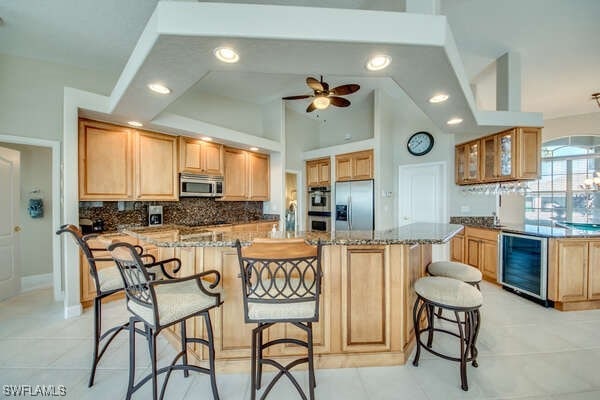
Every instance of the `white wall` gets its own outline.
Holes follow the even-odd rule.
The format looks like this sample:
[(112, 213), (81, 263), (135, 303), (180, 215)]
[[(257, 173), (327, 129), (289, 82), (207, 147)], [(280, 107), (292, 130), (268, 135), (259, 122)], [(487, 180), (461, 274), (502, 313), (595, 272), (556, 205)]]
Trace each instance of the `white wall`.
[[(360, 103), (354, 103), (348, 108), (343, 108), (331, 107), (323, 111), (316, 110), (312, 113), (320, 113), (317, 122), (319, 129), (319, 140), (312, 149), (320, 148), (368, 139), (373, 137), (373, 92), (365, 100)], [(347, 134), (352, 137), (348, 140), (344, 139)]]
[[(397, 225), (398, 217), (398, 212), (397, 208), (398, 200), (398, 172), (397, 165), (394, 160), (394, 146), (390, 145), (394, 142), (396, 133), (394, 124), (395, 120), (394, 116), (395, 112), (396, 104), (392, 98), (379, 89), (374, 94), (374, 130), (376, 142), (374, 158), (376, 162), (375, 181), (375, 226), (376, 230), (384, 230), (393, 228)], [(384, 196), (382, 192), (392, 192), (392, 197)]]
[(224, 127), (257, 136), (264, 136), (263, 117), (263, 110), (260, 105), (213, 94), (205, 93), (198, 91), (192, 91), (179, 98), (168, 107), (165, 112), (172, 113)]
[(89, 70), (19, 57), (0, 55), (0, 134), (58, 140), (62, 140), (63, 111), (63, 94), (65, 85), (102, 94), (109, 94), (117, 77)]
[(315, 148), (315, 143), (318, 143), (318, 139), (319, 131), (318, 122), (303, 116), (295, 112), (288, 108), (285, 108), (285, 124), (286, 146), (286, 162), (285, 169), (304, 171), (304, 163), (302, 159), (302, 152)]
[[(52, 273), (52, 236), (54, 232), (52, 224), (51, 149), (42, 147), (4, 143), (0, 142), (0, 147), (10, 148), (19, 151), (21, 155), (20, 174), (20, 190), (19, 223), (22, 229), (20, 233), (21, 249), (20, 253), (21, 263), (21, 276), (27, 276)], [(44, 216), (40, 218), (30, 218), (28, 211), (28, 201), (30, 197), (42, 197), (44, 204)], [(29, 194), (34, 189), (40, 189), (40, 194)]]

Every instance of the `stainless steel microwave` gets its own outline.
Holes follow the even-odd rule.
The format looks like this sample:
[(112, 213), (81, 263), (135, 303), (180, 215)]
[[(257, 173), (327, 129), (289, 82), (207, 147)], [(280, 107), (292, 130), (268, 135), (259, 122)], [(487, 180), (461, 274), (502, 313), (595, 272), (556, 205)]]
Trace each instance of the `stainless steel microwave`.
[(223, 197), (223, 177), (217, 176), (186, 174), (182, 173), (180, 176), (180, 197)]

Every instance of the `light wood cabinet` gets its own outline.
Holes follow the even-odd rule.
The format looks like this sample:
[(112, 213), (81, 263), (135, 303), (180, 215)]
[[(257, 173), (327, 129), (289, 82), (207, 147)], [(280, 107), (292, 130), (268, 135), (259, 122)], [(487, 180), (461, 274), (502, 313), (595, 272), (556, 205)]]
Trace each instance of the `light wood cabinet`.
[(319, 159), (306, 161), (306, 166), (307, 186), (310, 187), (329, 186), (331, 181), (330, 174), (330, 159), (328, 158)]
[(176, 137), (152, 132), (134, 130), (114, 125), (81, 119), (79, 127), (79, 200), (101, 200), (108, 201), (123, 200), (127, 201), (138, 200), (153, 200), (162, 201), (178, 199), (177, 165), (177, 146)]
[(541, 128), (533, 128), (517, 127), (462, 144), (455, 145), (455, 180), (458, 185), (512, 181), (519, 180), (537, 179), (539, 174), (541, 151)]
[(133, 200), (133, 131), (127, 128), (99, 122), (82, 119), (79, 122), (79, 200)]
[(336, 181), (345, 181), (360, 180), (373, 179), (374, 177), (373, 167), (374, 163), (373, 156), (373, 150), (368, 150), (359, 152), (336, 155)]
[(595, 241), (593, 242), (589, 242), (588, 259), (588, 298), (591, 300), (600, 300), (600, 242)]
[(482, 272), (484, 279), (493, 282), (497, 282), (498, 253), (498, 231), (490, 229), (466, 227), (464, 231), (464, 235), (457, 235), (451, 241), (451, 260), (464, 263), (479, 269)]
[(139, 200), (160, 200), (164, 201), (173, 200), (178, 200), (177, 159), (177, 137), (145, 131), (137, 131), (135, 136), (136, 140), (135, 151), (135, 198)]
[(588, 244), (586, 241), (566, 240), (558, 240), (556, 244), (557, 257), (556, 258), (557, 266), (556, 270), (558, 283), (558, 288), (557, 297), (552, 299), (557, 301), (564, 302), (586, 300), (588, 299)]
[(224, 196), (219, 200), (226, 201), (239, 201), (243, 200), (264, 201), (269, 200), (270, 195), (269, 191), (270, 179), (269, 155), (249, 152), (234, 148), (224, 147)]
[(223, 175), (223, 145), (186, 137), (180, 136), (178, 140), (179, 142), (179, 172), (186, 173), (191, 173), (207, 175)]
[(465, 241), (464, 234), (460, 234), (453, 237), (450, 242), (450, 255), (451, 261), (454, 261), (464, 263), (464, 245)]
[(270, 183), (269, 178), (269, 156), (264, 154), (254, 153), (248, 152), (247, 155), (248, 162), (249, 200), (258, 201), (269, 201), (269, 187)]

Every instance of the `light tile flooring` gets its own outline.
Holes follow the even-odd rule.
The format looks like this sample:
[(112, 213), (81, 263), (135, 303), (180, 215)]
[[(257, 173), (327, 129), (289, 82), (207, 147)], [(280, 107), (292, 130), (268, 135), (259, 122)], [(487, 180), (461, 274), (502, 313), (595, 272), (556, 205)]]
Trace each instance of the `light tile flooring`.
[[(482, 312), (483, 324), (478, 345), (480, 351), (479, 368), (468, 367), (470, 390), (464, 393), (460, 388), (457, 364), (433, 356), (424, 351), (418, 369), (408, 363), (403, 366), (317, 370), (317, 399), (407, 399), (411, 400), (456, 399), (511, 399), (600, 400), (600, 311), (561, 312), (541, 307), (484, 282), (482, 286), (485, 302)], [(62, 320), (62, 304), (51, 302), (51, 290), (38, 290), (0, 302), (0, 386), (7, 384), (61, 384), (66, 386), (68, 399), (116, 399), (124, 397), (127, 379), (128, 345), (124, 334), (111, 345), (99, 367), (94, 387), (87, 388), (91, 349), (92, 317), (89, 309), (80, 317), (69, 320)], [(194, 374), (185, 380), (180, 373), (175, 373), (170, 382), (165, 399), (211, 399), (207, 376)], [(249, 374), (221, 374), (217, 376), (221, 399), (249, 399)], [(123, 302), (112, 302), (104, 308), (105, 324), (115, 323), (125, 318)], [(273, 399), (300, 399), (290, 384), (283, 378), (268, 398)], [(144, 342), (140, 339), (137, 372), (140, 376), (148, 372), (149, 362)], [(447, 351), (456, 348), (456, 342), (436, 335), (435, 345)], [(159, 346), (159, 362), (170, 359), (173, 352), (164, 339)], [(144, 400), (150, 397), (148, 384), (133, 397)], [(306, 372), (300, 371), (297, 375), (301, 384), (306, 387)]]

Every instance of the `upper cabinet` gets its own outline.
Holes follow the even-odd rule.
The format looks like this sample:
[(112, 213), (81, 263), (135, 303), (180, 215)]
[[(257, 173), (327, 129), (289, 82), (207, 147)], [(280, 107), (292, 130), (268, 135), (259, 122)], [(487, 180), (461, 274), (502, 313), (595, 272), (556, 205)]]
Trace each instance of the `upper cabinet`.
[(131, 129), (99, 122), (81, 119), (79, 125), (79, 200), (101, 200), (105, 201), (118, 200), (161, 200), (165, 201), (178, 199), (177, 167), (177, 138), (173, 136)]
[(137, 131), (136, 135), (135, 156), (135, 197), (139, 200), (161, 200), (165, 201), (178, 199), (177, 160), (177, 137), (145, 131)]
[(82, 119), (79, 123), (79, 194), (80, 200), (133, 200), (133, 133), (131, 129), (113, 125)]
[(374, 178), (373, 167), (373, 150), (367, 150), (358, 152), (338, 155), (336, 157), (336, 181), (347, 181), (373, 179)]
[(456, 183), (460, 185), (482, 183), (502, 182), (520, 180), (537, 179), (539, 174), (541, 143), (541, 128), (514, 128), (467, 143), (456, 145), (455, 150), (455, 167)]
[(225, 147), (223, 152), (224, 168), (224, 196), (219, 200), (230, 201), (239, 201), (243, 200), (264, 201), (269, 200), (269, 186), (270, 182), (269, 177), (269, 156), (263, 154), (250, 152), (233, 148)]
[(307, 185), (308, 187), (329, 186), (330, 184), (330, 158), (329, 157), (325, 158), (306, 161), (306, 167)]
[(179, 172), (192, 173), (208, 175), (223, 175), (223, 146), (220, 144), (208, 142), (187, 137), (179, 137)]

